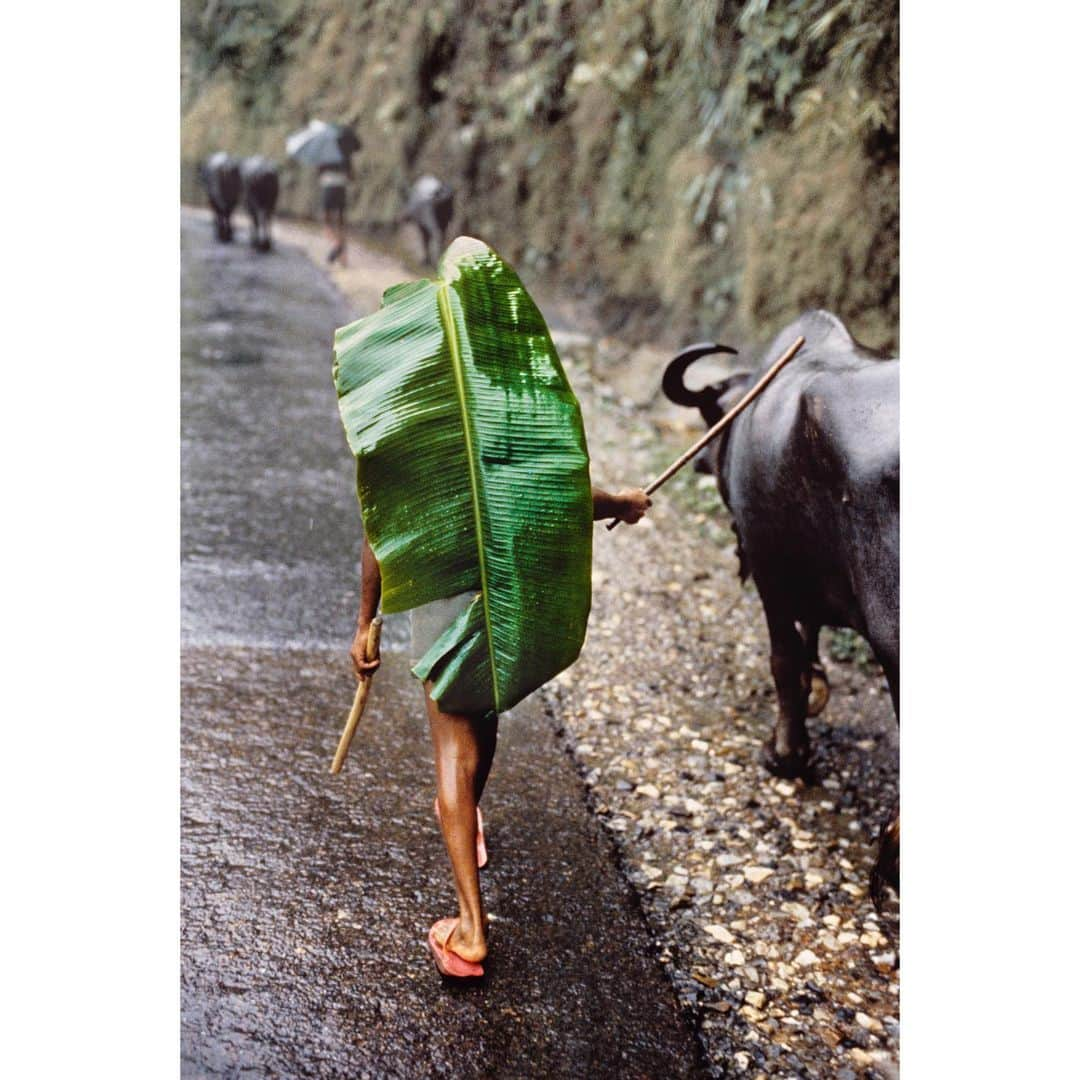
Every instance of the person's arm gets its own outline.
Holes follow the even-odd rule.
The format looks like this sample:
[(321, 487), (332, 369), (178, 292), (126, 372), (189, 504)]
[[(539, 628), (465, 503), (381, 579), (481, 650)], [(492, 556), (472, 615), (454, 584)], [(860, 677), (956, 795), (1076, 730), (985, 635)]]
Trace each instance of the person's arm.
[(594, 485), (592, 489), (593, 501), (593, 520), (615, 518), (627, 524), (633, 524), (639, 521), (651, 505), (651, 500), (641, 488), (623, 489), (613, 495)]
[(370, 624), (377, 614), (381, 593), (381, 574), (376, 557), (365, 536), (361, 557), (361, 580), (360, 601), (356, 632), (351, 646), (350, 653), (356, 675), (370, 674), (378, 668), (381, 662), (378, 656), (373, 660), (365, 659), (366, 645)]

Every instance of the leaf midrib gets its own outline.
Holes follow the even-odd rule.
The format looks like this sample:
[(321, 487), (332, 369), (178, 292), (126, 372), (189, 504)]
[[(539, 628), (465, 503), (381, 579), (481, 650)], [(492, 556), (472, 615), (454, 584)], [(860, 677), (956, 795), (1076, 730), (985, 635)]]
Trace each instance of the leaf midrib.
[(438, 291), (437, 298), (439, 309), (444, 323), (451, 364), (461, 413), (465, 444), (465, 451), (469, 470), (482, 603), (484, 608), (485, 634), (487, 639), (495, 712), (500, 712), (500, 695), (491, 628), (491, 619), (488, 592), (488, 582), (480, 503), (480, 490), (477, 461), (468, 419), (465, 395), (464, 371), (456, 328), (450, 303), (450, 283), (443, 283)]

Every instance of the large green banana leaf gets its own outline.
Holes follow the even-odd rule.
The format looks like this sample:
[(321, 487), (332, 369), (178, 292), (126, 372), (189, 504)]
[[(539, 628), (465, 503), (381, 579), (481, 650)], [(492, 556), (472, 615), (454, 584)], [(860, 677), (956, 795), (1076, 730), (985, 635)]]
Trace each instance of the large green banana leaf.
[(460, 236), (442, 256), (438, 277), (387, 289), (380, 310), (336, 331), (334, 351), (334, 378), (347, 439), (357, 461), (357, 486), (365, 530), (381, 568), (383, 611), (394, 612), (471, 592), (473, 599), (412, 670), (433, 683), (432, 696), (444, 710), (470, 713), (506, 710), (576, 660), (583, 642), (590, 605), (592, 514), (589, 462), (580, 410), (540, 312), (511, 267), (483, 242)]

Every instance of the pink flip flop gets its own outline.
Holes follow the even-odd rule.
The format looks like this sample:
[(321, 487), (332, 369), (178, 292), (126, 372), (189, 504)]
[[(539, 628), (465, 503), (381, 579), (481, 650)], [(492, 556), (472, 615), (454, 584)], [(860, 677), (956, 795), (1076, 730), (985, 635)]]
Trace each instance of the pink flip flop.
[[(438, 921), (429, 929), (428, 946), (437, 969), (445, 977), (459, 979), (481, 978), (485, 973), (483, 965), (465, 960), (447, 946), (439, 943), (438, 937), (441, 936), (446, 942), (459, 920), (455, 918), (445, 918)], [(440, 933), (445, 928), (445, 934)]]
[[(478, 869), (484, 868), (488, 861), (488, 855), (484, 832), (482, 811), (477, 806), (477, 822), (476, 853)], [(436, 797), (434, 803), (434, 811), (437, 821), (441, 822), (441, 814), (439, 806), (438, 797)]]

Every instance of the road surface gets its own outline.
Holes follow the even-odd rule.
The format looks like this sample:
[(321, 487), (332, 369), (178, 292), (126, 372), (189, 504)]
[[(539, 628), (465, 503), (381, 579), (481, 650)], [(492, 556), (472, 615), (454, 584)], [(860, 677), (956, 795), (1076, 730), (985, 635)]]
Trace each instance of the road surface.
[(586, 809), (581, 779), (536, 698), (507, 714), (485, 803), (491, 860), (482, 880), (494, 920), (487, 980), (472, 988), (444, 986), (425, 954), (426, 928), (454, 908), (449, 869), (432, 815), (433, 778), (419, 687), (407, 671), (403, 619), (388, 619), (383, 658), (361, 731), (340, 777), (327, 770), (354, 687), (346, 656), (355, 614), (360, 521), (330, 378), (332, 329), (356, 316), (316, 266), (294, 247), (259, 257), (244, 245), (216, 245), (207, 217), (185, 211), (182, 217), (182, 1072), (185, 1077), (673, 1077), (705, 1075), (697, 1040), (681, 1017), (632, 892), (615, 866), (612, 844)]

